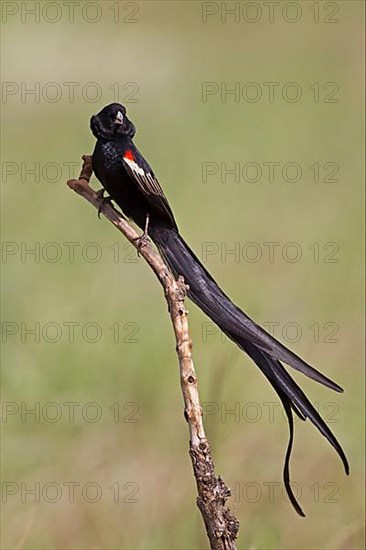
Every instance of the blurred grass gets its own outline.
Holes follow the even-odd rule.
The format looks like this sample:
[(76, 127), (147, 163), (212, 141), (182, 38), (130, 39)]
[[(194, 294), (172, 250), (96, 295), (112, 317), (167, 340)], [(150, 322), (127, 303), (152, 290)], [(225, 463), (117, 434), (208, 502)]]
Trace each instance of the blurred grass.
[[(230, 343), (222, 343), (218, 334), (202, 340), (204, 316), (190, 304), (190, 320), (202, 402), (217, 403), (220, 411), (206, 421), (217, 470), (236, 492), (231, 505), (241, 522), (239, 548), (292, 549), (363, 549), (363, 309), (360, 302), (363, 295), (363, 182), (362, 3), (340, 1), (340, 24), (315, 24), (305, 18), (296, 25), (278, 21), (272, 24), (201, 23), (201, 2), (140, 2), (139, 24), (114, 24), (107, 15), (99, 22), (20, 23), (17, 17), (2, 26), (3, 81), (27, 82), (98, 82), (104, 94), (96, 104), (84, 100), (77, 92), (75, 102), (20, 101), (16, 96), (3, 103), (2, 161), (27, 164), (78, 161), (81, 154), (91, 152), (94, 140), (88, 129), (89, 116), (114, 98), (108, 87), (114, 82), (139, 84), (138, 103), (126, 105), (137, 128), (136, 142), (154, 168), (170, 200), (183, 236), (200, 255), (205, 242), (225, 243), (230, 250), (236, 242), (299, 242), (304, 254), (300, 262), (290, 264), (277, 255), (275, 262), (222, 261), (217, 253), (206, 264), (231, 297), (258, 321), (298, 322), (304, 336), (290, 347), (345, 387), (345, 395), (335, 395), (301, 378), (301, 383), (323, 414), (326, 403), (339, 408), (332, 426), (349, 457), (352, 475), (346, 480), (335, 454), (309, 424), (298, 424), (291, 478), (300, 485), (307, 520), (298, 519), (277, 486), (274, 503), (269, 501), (265, 483), (280, 481), (288, 428), (277, 409), (272, 423), (263, 404), (277, 399), (251, 362)], [(54, 423), (15, 415), (2, 422), (2, 479), (31, 485), (56, 482), (65, 489), (59, 502), (9, 496), (2, 513), (2, 547), (7, 548), (207, 548), (195, 498), (172, 333), (161, 291), (147, 267), (126, 249), (117, 233), (65, 187), (65, 169), (56, 183), (11, 177), (2, 185), (2, 241), (28, 244), (57, 242), (63, 252), (60, 262), (21, 260), (19, 253), (3, 263), (2, 320), (17, 323), (58, 323), (63, 329), (61, 339), (55, 343), (11, 336), (2, 348), (2, 397), (4, 402), (62, 404), (62, 419)], [(227, 82), (299, 82), (305, 90), (313, 81), (340, 83), (338, 104), (313, 103), (310, 93), (298, 103), (274, 102), (201, 101), (201, 82)], [(275, 183), (220, 182), (219, 176), (202, 185), (202, 162), (297, 162), (305, 168), (315, 161), (340, 164), (339, 184), (314, 183), (308, 170), (296, 185), (277, 179)], [(65, 481), (98, 483), (104, 493), (99, 501), (89, 504), (77, 490), (73, 504), (66, 497)], [(67, 420), (65, 402), (97, 403), (104, 414), (98, 423), (86, 422), (78, 408), (73, 424)], [(331, 242), (339, 243), (339, 263), (314, 263), (308, 248), (315, 242)], [(338, 343), (314, 343), (309, 325), (339, 324)], [(262, 416), (255, 422), (221, 415), (223, 410), (258, 403)], [(81, 257), (79, 250), (89, 242), (97, 242), (103, 252), (101, 260), (92, 264)], [(136, 483), (138, 502), (125, 502), (132, 488), (121, 489), (119, 504), (113, 501), (112, 484)], [(103, 329), (99, 342), (89, 343), (81, 336), (81, 327), (93, 321)], [(119, 322), (122, 341), (130, 332), (127, 322), (138, 327), (137, 342), (114, 342), (110, 327)], [(70, 344), (63, 322), (78, 321), (74, 342)], [(68, 261), (64, 242), (80, 242), (73, 262)], [(245, 492), (249, 482), (263, 492), (255, 503)], [(128, 422), (129, 403), (137, 404), (136, 422)], [(121, 403), (121, 419), (113, 423), (113, 403)], [(120, 246), (121, 260), (116, 264), (110, 247)], [(332, 487), (334, 483), (337, 502), (328, 502)], [(319, 498), (315, 497), (314, 483), (319, 484)]]

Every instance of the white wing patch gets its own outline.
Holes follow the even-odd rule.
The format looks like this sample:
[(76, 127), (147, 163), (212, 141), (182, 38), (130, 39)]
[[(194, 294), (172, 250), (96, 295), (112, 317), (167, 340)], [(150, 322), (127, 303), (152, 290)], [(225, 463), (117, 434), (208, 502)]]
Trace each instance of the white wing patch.
[(136, 162), (126, 156), (123, 157), (123, 158), (130, 168), (135, 174), (138, 174), (144, 176), (145, 174), (144, 170), (140, 167), (138, 165)]
[(146, 191), (146, 192), (158, 195), (163, 196), (163, 193), (158, 183), (155, 178), (151, 173), (147, 173), (133, 160), (127, 156), (124, 156), (123, 159), (135, 176), (142, 186)]

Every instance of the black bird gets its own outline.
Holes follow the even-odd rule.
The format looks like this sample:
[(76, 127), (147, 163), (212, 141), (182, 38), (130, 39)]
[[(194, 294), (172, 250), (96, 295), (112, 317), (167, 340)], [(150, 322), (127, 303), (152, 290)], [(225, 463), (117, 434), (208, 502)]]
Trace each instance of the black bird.
[(126, 117), (126, 108), (117, 102), (107, 106), (91, 119), (91, 129), (97, 140), (92, 159), (93, 170), (104, 188), (128, 218), (132, 219), (144, 232), (142, 238), (150, 237), (176, 277), (181, 275), (189, 286), (188, 294), (194, 303), (213, 320), (224, 333), (252, 358), (279, 396), (288, 419), (290, 436), (285, 458), (284, 471), (284, 483), (291, 502), (299, 515), (304, 516), (302, 509), (296, 500), (290, 485), (289, 463), (293, 442), (293, 410), (303, 421), (308, 417), (334, 448), (342, 460), (346, 473), (349, 473), (348, 461), (339, 443), (331, 431), (297, 384), (290, 376), (281, 363), (281, 361), (316, 381), (338, 392), (343, 392), (342, 388), (312, 367), (266, 332), (237, 307), (221, 289), (180, 235), (172, 211), (161, 187), (152, 169), (132, 141), (135, 134), (135, 125)]

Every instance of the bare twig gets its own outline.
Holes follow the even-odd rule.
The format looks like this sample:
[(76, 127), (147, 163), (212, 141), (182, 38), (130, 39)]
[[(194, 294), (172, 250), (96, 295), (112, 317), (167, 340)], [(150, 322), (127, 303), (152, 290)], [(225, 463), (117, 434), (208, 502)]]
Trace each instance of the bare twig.
[(138, 244), (138, 234), (115, 208), (109, 203), (102, 201), (100, 193), (94, 191), (89, 185), (92, 169), (91, 157), (84, 155), (83, 160), (83, 166), (78, 180), (69, 180), (67, 183), (70, 188), (83, 197), (102, 213), (139, 251), (141, 255), (151, 267), (164, 289), (175, 334), (177, 351), (179, 362), (181, 387), (185, 406), (184, 414), (189, 426), (190, 434), (190, 454), (198, 491), (197, 503), (204, 521), (211, 548), (215, 550), (236, 550), (235, 542), (239, 527), (238, 521), (225, 506), (227, 499), (230, 495), (230, 490), (222, 479), (215, 475), (209, 444), (206, 437), (202, 421), (202, 410), (199, 399), (197, 379), (192, 358), (192, 344), (188, 330), (188, 315), (184, 304), (187, 288), (182, 277), (176, 281), (165, 264), (149, 243), (145, 243), (141, 248)]

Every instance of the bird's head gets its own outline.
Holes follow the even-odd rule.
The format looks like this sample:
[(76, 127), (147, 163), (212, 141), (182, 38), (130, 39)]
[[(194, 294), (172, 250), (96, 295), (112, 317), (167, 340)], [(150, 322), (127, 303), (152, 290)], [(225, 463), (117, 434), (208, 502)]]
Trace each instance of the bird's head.
[(126, 114), (126, 108), (122, 105), (118, 103), (112, 103), (103, 108), (99, 113), (91, 117), (90, 124), (92, 132), (96, 138), (111, 141), (125, 137), (123, 136), (133, 137), (135, 133), (135, 127), (131, 121), (128, 118)]

